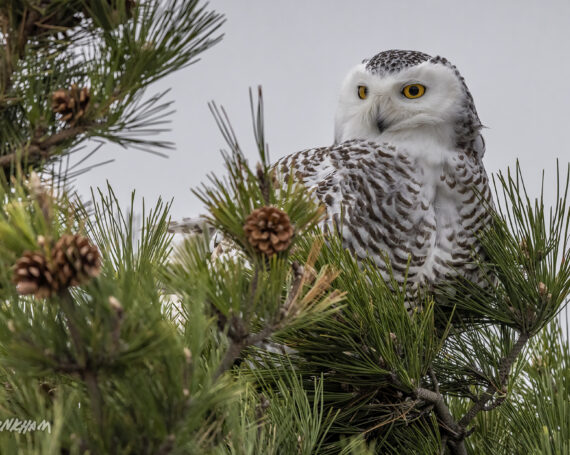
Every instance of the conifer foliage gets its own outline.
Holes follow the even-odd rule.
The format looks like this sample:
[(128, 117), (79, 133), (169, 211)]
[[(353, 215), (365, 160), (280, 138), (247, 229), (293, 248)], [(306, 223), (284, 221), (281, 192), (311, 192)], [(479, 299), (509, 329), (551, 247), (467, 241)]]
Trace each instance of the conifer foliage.
[(337, 233), (318, 229), (324, 213), (307, 190), (290, 177), (287, 181), (271, 166), (264, 132), (262, 92), (251, 98), (254, 135), (260, 159), (256, 166), (249, 165), (224, 110), (212, 103), (211, 110), (229, 149), (223, 152), (227, 176), (212, 176), (194, 191), (206, 206), (208, 228), (175, 246), (168, 231), (170, 204), (159, 199), (152, 208), (122, 207), (111, 187), (94, 190), (88, 204), (74, 196), (66, 182), (84, 169), (66, 168), (63, 158), (98, 139), (155, 152), (171, 146), (158, 136), (170, 110), (163, 93), (147, 95), (149, 84), (189, 64), (220, 39), (221, 16), (194, 0), (135, 1), (125, 0), (7, 0), (0, 3), (0, 200), (0, 453), (116, 454), (482, 454), (561, 454), (570, 452), (570, 413), (568, 319), (564, 309), (570, 290), (570, 214), (568, 203), (570, 169), (559, 170), (554, 207), (546, 207), (542, 196), (527, 195), (519, 166), (495, 177), (496, 201), (492, 226), (480, 234), (487, 259), (478, 264), (490, 278), (484, 287), (460, 279), (420, 296), (411, 311), (405, 286), (384, 278), (372, 261), (358, 260), (343, 247)]

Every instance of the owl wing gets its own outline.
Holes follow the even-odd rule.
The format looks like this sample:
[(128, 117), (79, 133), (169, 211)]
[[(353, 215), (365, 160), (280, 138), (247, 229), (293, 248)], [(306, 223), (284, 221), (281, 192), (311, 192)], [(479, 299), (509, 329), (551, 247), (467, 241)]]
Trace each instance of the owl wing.
[(344, 244), (360, 258), (371, 257), (381, 269), (386, 270), (386, 253), (389, 258), (395, 273), (403, 279), (410, 256), (412, 260), (411, 268), (425, 258), (421, 252), (427, 248), (435, 225), (430, 205), (421, 192), (421, 183), (411, 159), (388, 144), (378, 144), (370, 141), (354, 140), (323, 148), (307, 150), (282, 159), (278, 164), (280, 171), (286, 176), (292, 173), (295, 177), (314, 190), (317, 198), (326, 208), (325, 228), (340, 228)]
[(277, 164), (284, 175), (293, 175), (313, 190), (316, 197), (326, 208), (325, 229), (340, 227), (343, 245), (361, 259), (370, 258), (387, 276), (387, 257), (394, 277), (399, 282), (406, 280), (414, 287), (423, 282), (436, 283), (446, 280), (452, 275), (462, 274), (477, 282), (479, 270), (473, 259), (473, 253), (480, 250), (477, 232), (489, 223), (490, 211), (479, 199), (491, 200), (487, 177), (480, 159), (457, 150), (448, 155), (448, 163), (436, 171), (424, 168), (419, 160), (409, 155), (405, 150), (388, 144), (359, 140), (353, 140), (328, 147), (303, 151), (285, 158)]

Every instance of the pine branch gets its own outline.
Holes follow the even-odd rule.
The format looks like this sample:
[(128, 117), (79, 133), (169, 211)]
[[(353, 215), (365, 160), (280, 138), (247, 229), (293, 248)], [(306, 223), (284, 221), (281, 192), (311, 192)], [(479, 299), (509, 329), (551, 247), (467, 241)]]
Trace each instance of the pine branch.
[[(466, 449), (463, 440), (465, 436), (465, 428), (461, 426), (457, 423), (439, 390), (439, 384), (434, 372), (430, 367), (429, 374), (435, 391), (420, 387), (414, 389), (413, 394), (415, 398), (431, 404), (435, 413), (438, 418), (438, 422), (444, 433), (442, 438), (441, 453), (444, 453), (446, 445), (449, 447), (453, 455), (467, 455)], [(401, 388), (404, 386), (395, 373), (391, 373), (390, 378), (392, 383)]]
[(445, 433), (445, 440), (442, 445), (447, 444), (452, 454), (457, 455), (467, 455), (464, 439), (471, 433), (467, 429), (468, 425), (476, 416), (480, 411), (489, 411), (495, 408), (504, 402), (505, 397), (501, 397), (490, 404), (488, 404), (492, 399), (497, 391), (502, 391), (506, 385), (506, 382), (514, 363), (530, 337), (527, 333), (521, 333), (508, 355), (501, 361), (498, 372), (498, 384), (489, 383), (488, 387), (484, 393), (461, 419), (457, 422), (451, 413), (450, 409), (445, 403), (443, 395), (439, 391), (439, 385), (434, 373), (431, 369), (429, 372), (435, 391), (423, 388), (419, 388), (415, 389), (414, 394), (418, 399), (431, 403), (436, 414), (441, 427)]
[(10, 88), (12, 81), (12, 76), (14, 69), (17, 65), (17, 61), (23, 58), (25, 54), (25, 50), (29, 36), (33, 29), (36, 21), (40, 18), (40, 14), (36, 9), (25, 7), (22, 16), (22, 20), (17, 30), (11, 28), (10, 19), (0, 10), (0, 24), (2, 35), (5, 40), (5, 56), (2, 71), (2, 83), (0, 87), (5, 91)]
[[(254, 346), (266, 340), (277, 331), (282, 328), (282, 324), (286, 317), (289, 313), (292, 306), (297, 299), (304, 280), (304, 268), (298, 264), (294, 262), (293, 269), (294, 276), (289, 290), (287, 299), (278, 310), (275, 318), (266, 325), (260, 332), (253, 334), (244, 334), (245, 324), (242, 318), (238, 317), (232, 318), (231, 326), (228, 332), (230, 340), (230, 344), (214, 376), (214, 381), (231, 367), (241, 354), (246, 347)], [(257, 268), (254, 274), (254, 285), (257, 280), (258, 273)], [(251, 292), (252, 297), (255, 292), (255, 285)]]
[[(199, 55), (221, 40), (220, 28), (224, 18), (197, 0), (167, 0), (163, 2), (135, 2), (131, 0), (117, 0), (102, 2), (79, 0), (34, 1), (27, 2), (12, 1), (0, 7), (0, 33), (2, 39), (0, 53), (0, 166), (6, 174), (18, 168), (26, 175), (28, 166), (39, 169), (54, 158), (66, 155), (80, 142), (92, 137), (162, 155), (162, 149), (172, 148), (172, 143), (156, 136), (168, 130), (163, 126), (172, 112), (169, 102), (159, 102), (165, 93), (153, 95), (143, 100), (144, 92), (148, 85), (166, 75), (196, 62)], [(91, 95), (81, 106), (63, 101), (54, 107), (54, 94), (67, 92), (75, 84)], [(52, 135), (42, 141), (37, 138), (47, 131)], [(64, 180), (68, 168), (60, 170)]]
[(226, 352), (222, 361), (213, 377), (214, 381), (220, 377), (223, 373), (232, 367), (235, 362), (240, 356), (244, 349), (262, 342), (271, 336), (276, 329), (274, 326), (267, 326), (259, 332), (254, 334), (250, 334), (241, 340), (237, 340), (231, 339), (230, 344)]
[(434, 373), (430, 372), (435, 391), (423, 388), (419, 388), (415, 389), (414, 394), (417, 398), (432, 404), (441, 428), (445, 431), (444, 440), (442, 446), (446, 444), (453, 455), (467, 455), (464, 439), (471, 433), (467, 429), (468, 425), (476, 416), (479, 412), (491, 410), (498, 406), (504, 401), (503, 396), (488, 406), (489, 401), (494, 397), (497, 391), (501, 391), (506, 386), (506, 382), (512, 368), (518, 356), (530, 338), (529, 334), (521, 333), (508, 355), (501, 361), (499, 369), (498, 385), (494, 384), (490, 384), (484, 393), (462, 418), (457, 422), (451, 413), (449, 408), (445, 403), (443, 395), (437, 391), (438, 387), (438, 383)]
[(88, 353), (86, 347), (82, 341), (80, 330), (77, 324), (77, 314), (74, 301), (68, 288), (59, 293), (61, 305), (67, 320), (72, 342), (79, 357), (78, 371), (81, 377), (85, 382), (93, 415), (94, 420), (99, 432), (103, 431), (103, 398), (100, 389), (97, 377), (97, 372), (90, 365), (88, 358)]
[(0, 168), (7, 170), (15, 167), (17, 162), (26, 165), (35, 166), (55, 156), (59, 151), (58, 147), (84, 133), (89, 130), (87, 125), (79, 126), (65, 129), (42, 140), (34, 139), (29, 145), (25, 145), (20, 149), (4, 155), (0, 156)]
[(69, 331), (71, 336), (71, 340), (76, 352), (80, 359), (79, 364), (80, 368), (85, 368), (87, 362), (85, 348), (84, 348), (79, 328), (77, 324), (77, 314), (75, 307), (75, 303), (68, 288), (66, 288), (59, 293), (61, 306), (66, 318)]
[(445, 431), (447, 443), (449, 445), (453, 455), (467, 455), (467, 453), (463, 440), (465, 436), (465, 428), (460, 425), (456, 422), (444, 400), (444, 397), (439, 393), (423, 388), (418, 388), (414, 391), (417, 398), (430, 403), (434, 405), (434, 410), (438, 418), (440, 425)]
[(530, 338), (529, 334), (522, 332), (507, 357), (503, 358), (500, 364), (499, 371), (498, 384), (490, 384), (483, 395), (459, 421), (459, 425), (464, 428), (471, 422), (480, 411), (485, 410), (487, 404), (493, 397), (497, 391), (501, 391), (506, 386), (506, 382), (512, 367), (518, 356)]
[(86, 384), (94, 420), (99, 432), (104, 431), (103, 420), (103, 400), (98, 381), (96, 372), (95, 372), (90, 369), (86, 369), (83, 374), (83, 379)]

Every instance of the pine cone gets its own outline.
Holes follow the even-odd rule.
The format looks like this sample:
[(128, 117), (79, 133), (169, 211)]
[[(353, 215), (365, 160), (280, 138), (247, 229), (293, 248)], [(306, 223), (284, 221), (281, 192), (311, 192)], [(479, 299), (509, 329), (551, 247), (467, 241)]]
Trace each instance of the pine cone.
[(84, 87), (80, 89), (74, 83), (70, 90), (60, 89), (55, 91), (52, 96), (52, 111), (61, 115), (61, 120), (71, 125), (75, 125), (84, 115), (89, 103), (90, 97), (88, 88)]
[(52, 252), (54, 275), (62, 288), (84, 284), (91, 278), (99, 275), (100, 271), (100, 256), (97, 247), (91, 244), (88, 238), (77, 234), (74, 235), (68, 234), (62, 236), (55, 245)]
[(244, 227), (244, 231), (250, 244), (257, 250), (268, 256), (287, 249), (291, 242), (294, 230), (287, 213), (275, 207), (266, 206), (255, 210), (247, 217)]
[(32, 294), (39, 299), (49, 297), (59, 290), (59, 284), (52, 273), (47, 259), (42, 253), (26, 251), (20, 259), (15, 264), (12, 281), (15, 283), (18, 294), (23, 295), (28, 295)]

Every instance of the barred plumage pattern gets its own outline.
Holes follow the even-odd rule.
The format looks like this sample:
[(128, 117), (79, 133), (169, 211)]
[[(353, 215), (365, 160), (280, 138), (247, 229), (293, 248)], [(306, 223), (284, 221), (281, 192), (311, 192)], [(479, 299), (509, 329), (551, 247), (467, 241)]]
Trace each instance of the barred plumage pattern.
[(476, 156), (459, 151), (446, 162), (439, 177), (435, 181), (426, 175), (422, 166), (418, 166), (417, 159), (409, 155), (404, 148), (362, 140), (354, 140), (328, 147), (306, 150), (284, 158), (277, 165), (286, 178), (290, 172), (315, 191), (316, 198), (327, 207), (326, 227), (333, 228), (341, 224), (343, 244), (360, 258), (370, 257), (382, 271), (386, 272), (385, 252), (389, 256), (395, 279), (403, 283), (409, 260), (408, 281), (412, 290), (422, 284), (436, 284), (458, 273), (474, 281), (482, 280), (472, 255), (480, 252), (480, 246), (476, 240), (476, 233), (490, 222), (490, 213), (481, 202), (479, 195), (490, 203), (491, 194), (486, 173), (480, 161)]

